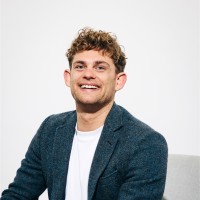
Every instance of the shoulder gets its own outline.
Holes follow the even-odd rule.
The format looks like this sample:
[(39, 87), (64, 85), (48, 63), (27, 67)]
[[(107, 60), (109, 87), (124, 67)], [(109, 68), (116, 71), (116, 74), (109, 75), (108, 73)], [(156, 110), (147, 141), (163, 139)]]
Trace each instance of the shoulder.
[(33, 138), (31, 142), (31, 143), (30, 147), (39, 148), (39, 147), (43, 149), (43, 152), (47, 152), (54, 148), (53, 147), (54, 141), (57, 131), (60, 127), (64, 127), (68, 128), (70, 125), (74, 125), (76, 121), (76, 112), (74, 111), (70, 111), (68, 112), (67, 112), (56, 114), (51, 115), (46, 118), (42, 123)]
[(118, 105), (118, 109), (119, 109), (121, 113), (122, 125), (120, 130), (121, 134), (121, 137), (124, 142), (126, 141), (129, 143), (141, 145), (154, 146), (160, 146), (163, 148), (167, 149), (167, 143), (163, 135), (157, 131), (155, 130), (144, 122), (138, 119), (129, 112), (124, 108), (123, 107)]
[[(148, 125), (135, 117), (123, 107), (116, 105), (115, 112), (115, 116), (113, 116), (113, 120), (117, 115), (117, 120), (115, 122), (121, 125), (112, 125), (118, 128), (111, 132), (119, 136), (115, 154), (114, 158), (116, 158), (115, 161), (120, 167), (122, 173), (127, 174), (133, 173), (135, 169), (141, 172), (143, 170), (147, 170), (151, 171), (157, 168), (160, 174), (165, 174), (167, 158), (168, 150), (167, 143), (163, 135), (157, 131), (152, 128)], [(141, 173), (144, 179), (148, 179), (152, 173)]]
[(124, 128), (126, 128), (127, 132), (129, 130), (137, 132), (145, 132), (154, 131), (153, 128), (152, 128), (144, 122), (143, 122), (131, 114), (131, 113), (121, 106), (117, 105), (118, 113), (120, 113), (121, 117), (120, 117), (121, 119), (121, 123)]
[(53, 139), (55, 135), (57, 130), (59, 127), (68, 126), (75, 123), (76, 121), (76, 112), (74, 111), (68, 111), (70, 112), (65, 112), (57, 114), (54, 114), (49, 116), (43, 121), (38, 129), (36, 134), (34, 138), (36, 138), (40, 140), (46, 140)]
[(67, 122), (71, 120), (76, 119), (76, 112), (74, 111), (69, 111), (67, 112), (60, 113), (58, 114), (54, 114), (49, 116), (42, 122), (41, 127), (51, 128), (54, 127), (62, 126)]

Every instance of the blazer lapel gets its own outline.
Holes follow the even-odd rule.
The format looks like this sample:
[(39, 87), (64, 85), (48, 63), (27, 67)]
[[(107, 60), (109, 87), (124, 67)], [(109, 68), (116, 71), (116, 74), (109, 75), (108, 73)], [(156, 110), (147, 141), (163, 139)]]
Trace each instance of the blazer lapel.
[(68, 119), (66, 119), (63, 125), (58, 127), (55, 135), (54, 148), (54, 161), (53, 182), (53, 191), (51, 199), (55, 199), (64, 200), (65, 198), (66, 181), (68, 168), (72, 144), (75, 131), (76, 118), (76, 114), (75, 112), (71, 115), (70, 115)]
[(96, 150), (93, 160), (90, 172), (88, 188), (88, 200), (92, 200), (98, 180), (100, 176), (104, 170), (113, 152), (118, 140), (119, 136), (119, 132), (115, 131), (120, 128), (122, 125), (122, 120), (121, 111), (119, 107), (115, 104), (114, 104), (105, 122), (103, 130), (98, 144)]

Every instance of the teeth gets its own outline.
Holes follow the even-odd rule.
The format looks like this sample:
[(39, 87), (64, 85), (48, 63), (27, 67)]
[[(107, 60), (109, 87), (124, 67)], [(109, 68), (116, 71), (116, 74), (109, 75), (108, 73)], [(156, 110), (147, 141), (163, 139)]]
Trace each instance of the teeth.
[(97, 89), (97, 87), (92, 85), (82, 85), (81, 88), (92, 89)]

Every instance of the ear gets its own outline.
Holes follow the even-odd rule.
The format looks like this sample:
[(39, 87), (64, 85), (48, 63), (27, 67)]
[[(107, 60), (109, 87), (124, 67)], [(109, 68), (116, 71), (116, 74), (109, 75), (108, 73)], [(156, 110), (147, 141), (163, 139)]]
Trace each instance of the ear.
[(123, 88), (125, 84), (127, 79), (127, 75), (123, 72), (119, 72), (121, 73), (117, 74), (116, 80), (116, 84), (115, 89), (117, 91)]
[(70, 81), (71, 77), (70, 74), (70, 70), (68, 69), (67, 68), (64, 72), (64, 77), (65, 83), (69, 88), (70, 86)]

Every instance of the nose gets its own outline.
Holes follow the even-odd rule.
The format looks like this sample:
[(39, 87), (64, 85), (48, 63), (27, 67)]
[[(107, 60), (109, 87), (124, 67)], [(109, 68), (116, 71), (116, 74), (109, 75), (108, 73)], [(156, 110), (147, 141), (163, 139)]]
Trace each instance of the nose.
[(88, 80), (93, 79), (97, 78), (96, 77), (93, 69), (91, 68), (86, 68), (84, 71), (83, 77)]

